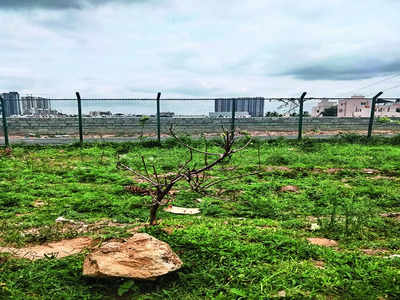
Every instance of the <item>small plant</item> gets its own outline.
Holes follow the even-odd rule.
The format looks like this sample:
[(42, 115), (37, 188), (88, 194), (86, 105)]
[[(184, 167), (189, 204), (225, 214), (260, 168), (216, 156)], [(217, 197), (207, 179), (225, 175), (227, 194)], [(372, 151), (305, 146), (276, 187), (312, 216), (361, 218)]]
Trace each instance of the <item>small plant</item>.
[(367, 227), (368, 223), (374, 215), (374, 211), (366, 199), (361, 199), (357, 197), (352, 193), (343, 193), (339, 191), (330, 195), (329, 200), (330, 212), (328, 218), (319, 218), (319, 225), (321, 225), (322, 230), (337, 237), (347, 238), (350, 237), (355, 237), (359, 238), (363, 236)]
[(132, 280), (128, 280), (130, 281), (126, 281), (119, 286), (118, 291), (118, 296), (122, 297), (124, 295), (129, 292), (133, 292), (138, 290), (138, 286), (136, 286), (134, 281)]
[(149, 116), (143, 116), (139, 119), (139, 123), (140, 123), (142, 128), (141, 130), (140, 139), (142, 139), (144, 135), (144, 129), (146, 122), (150, 119)]
[(388, 117), (385, 116), (377, 118), (377, 122), (382, 123), (390, 123), (394, 122)]
[[(171, 136), (177, 140), (182, 145), (186, 147), (189, 151), (189, 159), (179, 167), (176, 173), (169, 177), (167, 176), (161, 176), (156, 172), (156, 167), (152, 164), (152, 175), (148, 170), (144, 157), (142, 155), (142, 163), (146, 174), (142, 174), (123, 164), (119, 160), (117, 163), (117, 167), (129, 171), (147, 181), (155, 190), (155, 195), (152, 202), (150, 210), (150, 225), (155, 225), (156, 223), (157, 212), (165, 197), (177, 182), (184, 180), (191, 182), (201, 174), (211, 169), (236, 153), (247, 147), (251, 141), (250, 137), (243, 147), (236, 149), (232, 149), (237, 139), (234, 131), (224, 131), (222, 135), (223, 141), (222, 150), (223, 148), (223, 153), (212, 153), (203, 151), (192, 147), (178, 138), (171, 127), (170, 132)], [(216, 157), (215, 159), (210, 161), (206, 158), (204, 164), (204, 166), (195, 168), (197, 166), (190, 167), (193, 157), (193, 152), (201, 153), (206, 155), (206, 157), (211, 156)]]

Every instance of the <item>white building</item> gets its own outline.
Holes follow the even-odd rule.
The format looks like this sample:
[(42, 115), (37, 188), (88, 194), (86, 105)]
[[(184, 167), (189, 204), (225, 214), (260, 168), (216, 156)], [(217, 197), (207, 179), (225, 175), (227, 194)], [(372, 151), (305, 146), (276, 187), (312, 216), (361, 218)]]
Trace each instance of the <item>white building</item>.
[[(366, 118), (370, 117), (372, 100), (364, 97), (365, 96), (352, 96), (351, 98), (339, 100), (338, 107), (338, 117), (362, 117)], [(396, 101), (395, 103), (391, 102), (378, 103), (376, 104), (375, 115), (377, 117), (400, 117), (400, 102)]]
[(311, 116), (314, 117), (320, 117), (324, 116), (322, 114), (325, 110), (326, 109), (333, 107), (337, 105), (337, 102), (326, 100), (321, 100), (316, 106), (312, 108)]
[(90, 117), (103, 117), (112, 116), (112, 115), (111, 111), (90, 111), (89, 114)]
[(28, 115), (43, 116), (50, 115), (52, 114), (50, 100), (45, 98), (39, 97), (27, 96), (21, 98), (22, 110), (22, 114), (24, 115)]

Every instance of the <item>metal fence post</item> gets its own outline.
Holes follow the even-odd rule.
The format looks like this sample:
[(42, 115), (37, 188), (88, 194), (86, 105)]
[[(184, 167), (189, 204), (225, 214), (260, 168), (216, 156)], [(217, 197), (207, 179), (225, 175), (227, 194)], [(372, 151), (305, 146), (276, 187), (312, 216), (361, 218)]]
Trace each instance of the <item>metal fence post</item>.
[(161, 94), (162, 93), (158, 92), (157, 97), (157, 139), (159, 144), (161, 144), (161, 131), (160, 114), (160, 100)]
[(81, 100), (80, 93), (78, 92), (76, 92), (76, 94), (78, 105), (78, 115), (79, 131), (80, 143), (81, 147), (83, 143), (83, 133), (82, 116), (82, 111)]
[(234, 133), (235, 131), (235, 123), (236, 107), (236, 99), (232, 99), (232, 108), (231, 125), (231, 132)]
[(3, 128), (5, 143), (5, 147), (9, 147), (8, 127), (7, 123), (7, 119), (5, 110), (5, 106), (4, 99), (0, 96), (1, 105), (2, 113)]
[(375, 96), (373, 97), (371, 107), (370, 119), (369, 120), (368, 133), (367, 137), (368, 139), (371, 138), (372, 134), (373, 125), (374, 121), (375, 111), (376, 106), (376, 102), (379, 96), (380, 97), (383, 93), (384, 92), (380, 92)]
[(305, 92), (304, 91), (299, 100), (299, 116), (298, 133), (298, 140), (300, 140), (302, 139), (303, 123), (303, 117), (304, 103), (304, 99), (307, 93)]

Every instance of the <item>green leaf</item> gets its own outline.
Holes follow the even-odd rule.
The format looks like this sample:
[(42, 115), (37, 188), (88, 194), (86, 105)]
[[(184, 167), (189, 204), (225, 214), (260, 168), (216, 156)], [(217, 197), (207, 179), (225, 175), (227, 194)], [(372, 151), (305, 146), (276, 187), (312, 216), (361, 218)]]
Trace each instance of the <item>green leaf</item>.
[(118, 291), (118, 296), (122, 296), (131, 290), (134, 286), (134, 281), (127, 281), (125, 282), (119, 286)]
[(241, 289), (233, 288), (230, 290), (232, 294), (242, 297), (246, 297), (246, 295), (245, 291), (239, 290)]

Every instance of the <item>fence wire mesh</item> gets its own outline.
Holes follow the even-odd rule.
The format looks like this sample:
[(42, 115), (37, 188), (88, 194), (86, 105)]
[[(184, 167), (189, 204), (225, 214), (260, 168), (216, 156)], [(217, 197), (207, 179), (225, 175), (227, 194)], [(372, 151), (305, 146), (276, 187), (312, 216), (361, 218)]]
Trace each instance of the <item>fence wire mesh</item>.
[[(269, 98), (257, 97), (223, 98), (161, 98), (159, 119), (157, 113), (157, 102), (156, 98), (90, 99), (82, 97), (81, 101), (82, 133), (84, 141), (127, 141), (136, 139), (164, 137), (168, 136), (171, 125), (178, 134), (197, 135), (218, 135), (223, 128), (230, 129), (233, 122), (236, 129), (243, 130), (254, 136), (273, 137), (298, 137), (299, 123), (302, 123), (303, 136), (314, 136), (318, 137), (331, 136), (343, 133), (351, 133), (366, 134), (370, 120), (370, 106), (371, 98), (364, 98), (364, 103), (360, 100), (360, 105), (353, 108), (352, 115), (344, 115), (342, 104), (350, 98), (304, 98), (304, 109), (303, 118), (299, 117), (300, 98)], [(5, 144), (4, 127), (6, 123), (10, 143), (26, 142), (31, 143), (63, 143), (79, 141), (78, 102), (76, 98), (64, 99), (55, 99), (32, 97), (24, 97), (19, 100), (3, 100), (5, 114), (1, 128), (1, 142)], [(400, 100), (396, 98), (378, 98), (373, 130), (375, 134), (400, 134)], [(337, 116), (326, 114), (326, 109), (335, 106)], [(235, 116), (232, 120), (233, 102), (235, 105)]]

